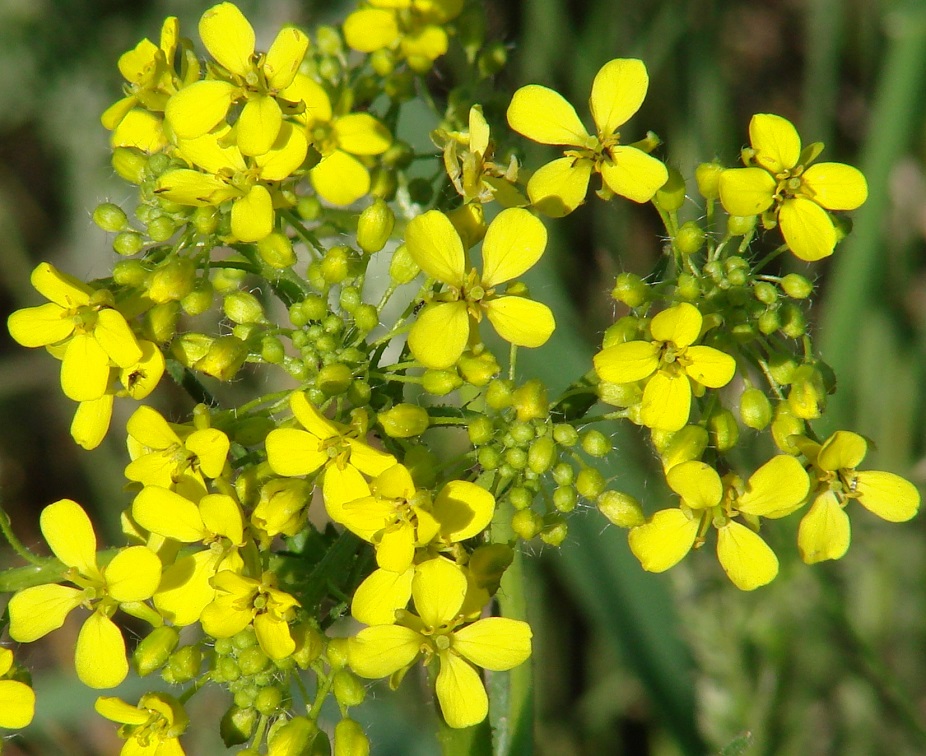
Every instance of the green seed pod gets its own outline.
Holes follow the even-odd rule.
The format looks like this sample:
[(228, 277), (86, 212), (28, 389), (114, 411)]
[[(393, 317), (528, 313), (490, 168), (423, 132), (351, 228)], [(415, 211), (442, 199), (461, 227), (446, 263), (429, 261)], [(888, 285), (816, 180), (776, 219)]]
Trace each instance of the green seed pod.
[(696, 169), (695, 176), (698, 189), (702, 196), (708, 200), (716, 200), (719, 196), (719, 184), (720, 176), (724, 169), (722, 165), (716, 162), (701, 163)]
[(601, 472), (594, 468), (590, 467), (586, 467), (581, 470), (576, 479), (575, 487), (579, 494), (587, 499), (596, 499), (602, 492), (606, 486), (606, 482)]
[(675, 239), (676, 246), (681, 254), (686, 255), (692, 255), (698, 252), (704, 244), (706, 236), (704, 231), (695, 221), (688, 221), (682, 225), (679, 229)]
[(142, 287), (150, 271), (141, 260), (120, 260), (115, 263), (113, 267), (113, 279), (117, 284), (133, 288), (138, 288)]
[(177, 332), (177, 326), (180, 314), (180, 308), (178, 302), (169, 302), (164, 304), (156, 305), (146, 312), (143, 321), (143, 332), (146, 338), (159, 344), (165, 344), (171, 341)]
[(116, 173), (127, 182), (136, 186), (142, 184), (146, 177), (148, 161), (147, 156), (136, 148), (118, 147), (113, 150), (111, 164)]
[(613, 299), (626, 305), (632, 308), (638, 307), (646, 303), (649, 297), (649, 289), (645, 281), (637, 274), (624, 272), (618, 275), (615, 280), (615, 284), (612, 290), (611, 295)]
[(482, 387), (489, 383), (501, 370), (492, 352), (484, 351), (477, 355), (466, 353), (458, 360), (457, 367), (465, 382), (476, 387)]
[(579, 439), (578, 431), (571, 424), (565, 423), (559, 423), (554, 426), (553, 431), (553, 438), (558, 445), (568, 448), (574, 446), (578, 443)]
[(807, 331), (807, 324), (805, 316), (800, 307), (791, 302), (784, 302), (779, 311), (782, 323), (781, 330), (784, 334), (790, 338), (797, 339), (802, 337)]
[(266, 319), (262, 305), (258, 298), (249, 292), (239, 291), (226, 295), (223, 302), (223, 312), (233, 322), (239, 324), (264, 323)]
[(534, 472), (540, 475), (550, 470), (554, 463), (557, 451), (555, 441), (551, 436), (547, 435), (536, 439), (531, 443), (528, 453), (528, 467)]
[(232, 705), (224, 714), (220, 723), (220, 734), (225, 745), (229, 748), (246, 742), (252, 735), (259, 718), (258, 713), (252, 708), (240, 708)]
[(744, 236), (748, 234), (754, 229), (756, 222), (756, 216), (729, 216), (727, 220), (727, 232), (732, 236)]
[(581, 444), (583, 451), (593, 457), (599, 458), (604, 456), (610, 452), (613, 447), (609, 438), (599, 431), (593, 429), (586, 432), (582, 435)]
[(300, 716), (286, 721), (271, 733), (268, 738), (269, 747), (268, 756), (303, 756), (314, 753), (313, 745), (319, 733), (317, 725), (306, 717)]
[(632, 496), (626, 493), (608, 490), (601, 493), (597, 499), (597, 506), (604, 516), (613, 524), (619, 527), (630, 528), (643, 524), (645, 519), (640, 503)]
[(381, 199), (377, 198), (372, 204), (362, 211), (359, 217), (356, 237), (357, 243), (361, 250), (367, 254), (374, 254), (382, 249), (391, 236), (395, 223), (395, 216), (391, 208)]
[(93, 213), (92, 217), (95, 224), (104, 231), (111, 233), (115, 233), (121, 231), (126, 228), (128, 221), (127, 217), (124, 211), (116, 204), (107, 202), (97, 206)]
[(514, 390), (511, 395), (512, 403), (516, 411), (517, 421), (523, 423), (535, 419), (545, 418), (549, 412), (549, 403), (546, 388), (541, 381), (532, 378), (522, 386)]
[(133, 655), (134, 667), (140, 676), (145, 676), (165, 665), (170, 655), (177, 646), (179, 639), (179, 631), (173, 627), (164, 625), (154, 629), (137, 646)]
[(360, 724), (349, 718), (344, 718), (335, 726), (334, 741), (334, 756), (369, 756), (370, 750), (370, 743)]
[[(709, 434), (705, 428), (695, 425), (687, 425), (678, 431), (668, 435), (668, 438), (659, 439), (663, 442), (656, 445), (663, 462), (663, 466), (666, 471), (683, 462), (699, 459), (707, 447), (709, 440)], [(654, 443), (658, 439), (654, 434)]]
[(282, 270), (290, 267), (296, 263), (297, 259), (291, 240), (284, 234), (275, 231), (257, 242), (257, 250), (262, 260), (270, 267), (278, 270)]
[(542, 541), (547, 544), (553, 547), (559, 547), (565, 540), (568, 534), (568, 528), (567, 523), (563, 520), (557, 519), (543, 528), (539, 534)]
[(528, 541), (537, 536), (543, 526), (543, 521), (541, 517), (530, 509), (523, 509), (515, 512), (512, 517), (511, 526), (514, 533), (523, 540)]
[(796, 367), (787, 400), (791, 412), (795, 417), (806, 420), (815, 419), (821, 416), (826, 404), (826, 391), (822, 374), (812, 365), (804, 364)]
[(682, 207), (685, 200), (686, 190), (685, 181), (678, 169), (671, 166), (667, 166), (668, 176), (667, 180), (663, 186), (656, 192), (653, 198), (653, 204), (659, 209), (665, 212), (672, 212), (676, 211)]
[(333, 691), (335, 698), (340, 705), (346, 707), (351, 707), (359, 705), (365, 700), (365, 687), (356, 676), (346, 669), (341, 669), (334, 675), (333, 684)]
[(351, 368), (343, 363), (333, 363), (322, 368), (319, 372), (316, 381), (316, 387), (323, 392), (329, 397), (344, 394), (348, 389), (353, 379)]
[(400, 403), (386, 411), (377, 414), (378, 420), (384, 431), (391, 438), (410, 438), (421, 435), (429, 426), (430, 420), (427, 410), (422, 407), (406, 403)]
[(813, 284), (805, 277), (796, 273), (791, 273), (784, 276), (781, 281), (781, 286), (785, 293), (791, 298), (801, 300), (805, 299), (811, 295), (813, 290)]
[(757, 388), (751, 387), (744, 390), (740, 398), (740, 416), (743, 422), (748, 427), (760, 431), (765, 429), (771, 421), (772, 415), (772, 405), (765, 393)]
[(400, 285), (408, 283), (414, 280), (420, 272), (420, 268), (414, 260), (403, 243), (395, 251), (390, 262), (389, 273), (391, 282), (396, 285)]
[(239, 338), (230, 335), (220, 337), (214, 340), (210, 346), (207, 353), (193, 365), (194, 369), (216, 378), (221, 381), (230, 381), (238, 372), (243, 365), (249, 353), (247, 345)]
[(133, 231), (124, 231), (117, 234), (113, 240), (113, 250), (118, 254), (124, 256), (131, 256), (136, 254), (142, 250), (144, 246), (144, 241), (141, 235)]
[(712, 444), (720, 453), (724, 453), (735, 447), (739, 436), (739, 428), (735, 417), (729, 409), (721, 408), (711, 413), (708, 419), (708, 428)]
[(156, 303), (164, 303), (180, 300), (192, 291), (196, 278), (196, 267), (194, 262), (188, 258), (173, 257), (160, 266), (151, 273), (147, 282), (147, 296)]

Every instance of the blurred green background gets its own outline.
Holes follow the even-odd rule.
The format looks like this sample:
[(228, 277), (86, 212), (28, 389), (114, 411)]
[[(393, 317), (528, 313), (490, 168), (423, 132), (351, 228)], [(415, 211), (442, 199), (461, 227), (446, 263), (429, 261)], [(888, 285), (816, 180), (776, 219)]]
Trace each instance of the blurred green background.
[[(529, 547), (528, 575), (535, 632), (537, 754), (693, 754), (718, 752), (760, 754), (923, 754), (926, 750), (926, 527), (921, 520), (891, 526), (854, 507), (852, 549), (839, 563), (806, 567), (797, 559), (793, 525), (767, 529), (782, 572), (772, 586), (744, 595), (730, 585), (707, 549), (661, 577), (643, 573), (626, 548), (626, 537), (592, 510), (577, 512), (562, 550)], [(869, 178), (870, 201), (854, 214), (855, 230), (830, 261), (811, 269), (822, 293), (812, 313), (823, 358), (836, 369), (840, 385), (819, 431), (852, 428), (877, 440), (865, 466), (906, 474), (923, 485), (926, 231), (926, 2), (856, 0), (637, 0), (488, 2), (491, 33), (507, 43), (511, 66), (497, 81), (496, 113), (516, 86), (533, 81), (557, 88), (583, 112), (592, 77), (611, 57), (642, 57), (651, 73), (650, 93), (642, 110), (624, 130), (631, 141), (652, 128), (666, 143), (660, 154), (691, 180), (697, 163), (714, 158), (734, 165), (753, 112), (773, 112), (793, 120), (806, 142), (826, 142), (824, 158), (858, 164)], [(176, 14), (190, 37), (207, 1), (0, 0), (0, 294), (4, 313), (39, 301), (27, 281), (32, 266), (45, 259), (78, 276), (102, 277), (112, 259), (109, 241), (89, 220), (93, 207), (106, 199), (131, 207), (132, 191), (113, 176), (99, 113), (120, 94), (116, 58), (145, 35), (156, 40), (163, 17)], [(59, 497), (75, 498), (96, 513), (101, 538), (117, 543), (125, 451), (114, 434), (94, 453), (78, 450), (67, 435), (73, 406), (59, 394), (57, 366), (47, 355), (19, 347), (0, 335), (0, 495), (25, 543), (40, 544), (39, 509)], [(561, 389), (565, 376), (584, 372), (601, 332), (615, 315), (607, 292), (617, 271), (649, 272), (660, 252), (658, 219), (651, 208), (593, 201), (552, 227), (546, 270), (531, 281), (535, 293), (554, 307), (560, 329), (550, 346), (523, 358), (526, 368)], [(110, 723), (88, 718), (94, 697), (74, 680), (70, 658), (78, 624), (70, 623), (52, 641), (20, 652), (35, 671), (39, 713), (29, 735), (3, 746), (15, 754), (112, 753), (119, 748)], [(430, 727), (409, 704), (379, 694), (367, 713), (376, 754), (435, 753)], [(651, 510), (666, 504), (652, 454), (636, 434), (614, 427), (619, 463), (611, 472), (616, 486), (639, 495)], [(326, 23), (344, 17), (342, 2), (241, 1), (264, 46), (283, 22)], [(218, 746), (208, 730), (222, 711), (223, 700), (206, 700), (197, 711), (187, 753), (212, 754)], [(0, 565), (19, 564), (1, 546)], [(699, 206), (692, 200), (682, 212), (698, 218)], [(144, 689), (136, 682), (125, 689), (128, 698)]]

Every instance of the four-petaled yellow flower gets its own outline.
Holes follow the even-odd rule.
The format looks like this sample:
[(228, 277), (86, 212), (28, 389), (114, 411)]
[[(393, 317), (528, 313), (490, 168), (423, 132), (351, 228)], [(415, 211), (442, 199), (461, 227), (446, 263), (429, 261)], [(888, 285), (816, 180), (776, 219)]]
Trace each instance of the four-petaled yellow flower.
[(22, 681), (10, 678), (13, 668), (13, 652), (9, 649), (0, 647), (0, 728), (15, 729), (26, 727), (33, 719), (35, 707), (35, 694), (31, 687)]
[(522, 296), (502, 295), (496, 292), (496, 287), (523, 274), (539, 260), (546, 246), (547, 234), (542, 222), (526, 210), (511, 208), (502, 211), (489, 225), (482, 247), (483, 269), (481, 274), (467, 263), (466, 253), (459, 235), (445, 214), (433, 210), (416, 217), (409, 224), (406, 231), (407, 249), (421, 269), (430, 277), (448, 286), (447, 290), (438, 294), (420, 313), (409, 334), (409, 346), (416, 359), (428, 368), (443, 369), (455, 364), (467, 346), (479, 342), (478, 325), (485, 315), (503, 339), (518, 346), (537, 347), (545, 343), (555, 328), (554, 316), (547, 306)]
[(419, 564), (413, 581), (412, 592), (417, 615), (405, 611), (398, 623), (377, 625), (365, 628), (348, 642), (348, 660), (353, 671), (361, 677), (381, 678), (395, 675), (393, 681), (399, 680), (422, 654), (426, 665), (436, 658), (439, 663), (436, 685), (436, 694), (447, 725), (456, 728), (472, 726), (484, 720), (488, 711), (488, 700), (482, 680), (474, 666), (495, 671), (509, 670), (524, 662), (531, 654), (531, 631), (527, 623), (502, 617), (490, 617), (467, 624), (462, 611), (468, 585), (466, 575), (454, 564), (441, 557)]
[(596, 128), (596, 136), (589, 134), (572, 105), (556, 92), (540, 85), (528, 85), (516, 91), (507, 111), (508, 122), (512, 129), (536, 142), (567, 147), (563, 158), (557, 159), (538, 169), (529, 180), (527, 190), (532, 203), (543, 213), (556, 217), (570, 213), (584, 201), (592, 171), (600, 173), (605, 186), (612, 192), (640, 203), (648, 202), (667, 180), (668, 174), (664, 164), (633, 145), (621, 144), (618, 130), (641, 106), (648, 88), (648, 74), (642, 61), (635, 59), (614, 59), (604, 65), (594, 79), (589, 106)]
[(40, 527), (55, 556), (68, 567), (65, 578), (78, 587), (50, 584), (31, 587), (17, 592), (9, 602), (10, 636), (18, 642), (32, 642), (61, 627), (70, 611), (81, 605), (94, 610), (80, 630), (75, 653), (77, 675), (83, 683), (94, 688), (113, 688), (124, 680), (128, 672), (125, 645), (121, 631), (110, 618), (118, 608), (143, 617), (159, 619), (149, 607), (141, 603), (153, 595), (161, 579), (161, 563), (156, 554), (144, 546), (133, 546), (122, 550), (104, 567), (97, 565), (96, 538), (89, 518), (82, 508), (72, 500), (64, 499), (46, 507), (40, 516)]
[(95, 710), (105, 718), (121, 724), (119, 736), (126, 741), (119, 756), (185, 756), (178, 737), (188, 728), (189, 720), (181, 703), (166, 693), (144, 693), (136, 707), (115, 697), (99, 697), (95, 703)]
[(63, 348), (61, 375), (62, 390), (68, 398), (80, 402), (97, 400), (105, 395), (109, 381), (111, 364), (124, 369), (136, 365), (143, 357), (142, 351), (124, 316), (116, 309), (111, 293), (106, 289), (95, 290), (73, 277), (59, 271), (47, 263), (41, 263), (32, 271), (31, 284), (51, 302), (43, 305), (17, 310), (8, 319), (8, 331), (16, 341), (26, 347), (54, 346)]
[(785, 242), (797, 257), (806, 261), (815, 261), (832, 254), (837, 241), (837, 232), (827, 211), (854, 210), (867, 200), (867, 184), (862, 173), (854, 167), (839, 163), (820, 163), (810, 165), (823, 149), (822, 143), (814, 143), (802, 150), (800, 138), (792, 124), (780, 116), (769, 114), (756, 114), (751, 119), (749, 129), (752, 148), (744, 151), (744, 161), (750, 167), (724, 170), (720, 178), (719, 188), (722, 205), (731, 215), (742, 216), (765, 214), (766, 226), (774, 223), (772, 216), (777, 216)]
[(176, 137), (182, 141), (202, 136), (217, 126), (224, 118), (233, 103), (245, 100), (245, 104), (235, 124), (235, 142), (242, 155), (255, 157), (268, 153), (277, 141), (284, 123), (280, 100), (289, 111), (292, 107), (279, 93), (291, 84), (308, 48), (309, 40), (304, 33), (293, 27), (285, 27), (280, 31), (266, 54), (255, 55), (255, 34), (251, 25), (235, 5), (225, 2), (212, 7), (202, 15), (199, 26), (200, 35), (209, 53), (227, 72), (229, 81), (216, 78), (193, 83), (171, 97), (166, 106), (166, 117)]
[(607, 347), (594, 357), (595, 369), (601, 380), (613, 383), (627, 383), (648, 379), (643, 392), (641, 414), (643, 425), (656, 430), (677, 431), (687, 423), (690, 413), (693, 382), (698, 391), (701, 387), (720, 388), (730, 382), (737, 366), (733, 357), (711, 347), (693, 344), (700, 338), (703, 319), (697, 308), (687, 303), (680, 303), (656, 315), (649, 324), (653, 341), (634, 340)]
[(837, 431), (821, 445), (807, 439), (801, 439), (797, 445), (812, 464), (812, 473), (817, 477), (814, 502), (801, 521), (798, 534), (798, 546), (803, 560), (809, 564), (842, 557), (848, 549), (851, 537), (850, 524), (845, 508), (850, 500), (855, 500), (878, 517), (891, 522), (904, 522), (914, 517), (918, 510), (921, 496), (915, 486), (898, 475), (883, 471), (856, 471), (867, 452), (867, 442), (858, 434), (846, 431)]
[(728, 577), (740, 590), (751, 590), (771, 582), (778, 573), (778, 561), (773, 551), (753, 529), (733, 519), (739, 515), (779, 517), (797, 509), (806, 499), (810, 484), (808, 475), (798, 460), (788, 455), (778, 455), (760, 467), (744, 485), (738, 477), (730, 475), (722, 479), (714, 469), (705, 463), (693, 460), (676, 465), (667, 472), (667, 483), (682, 498), (681, 507), (657, 511), (646, 523), (632, 528), (628, 537), (631, 550), (647, 571), (662, 572), (677, 564), (696, 544), (700, 546), (710, 526), (717, 528), (717, 557)]

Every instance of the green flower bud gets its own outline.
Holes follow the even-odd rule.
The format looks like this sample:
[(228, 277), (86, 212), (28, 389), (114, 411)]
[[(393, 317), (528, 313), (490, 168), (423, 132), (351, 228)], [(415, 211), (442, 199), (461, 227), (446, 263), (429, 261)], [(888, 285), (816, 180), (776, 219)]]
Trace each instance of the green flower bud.
[(279, 688), (275, 687), (264, 687), (258, 692), (254, 702), (254, 708), (261, 714), (265, 716), (272, 716), (279, 710), (282, 703), (283, 696)]
[(727, 231), (730, 236), (744, 236), (748, 234), (754, 229), (756, 222), (756, 216), (729, 216), (727, 220)]
[(369, 55), (369, 62), (375, 73), (382, 78), (386, 78), (390, 76), (394, 70), (395, 66), (395, 57), (389, 49), (385, 48), (380, 48)]
[(512, 403), (516, 411), (517, 420), (523, 423), (534, 419), (545, 418), (549, 411), (549, 403), (546, 388), (540, 380), (532, 379), (511, 393)]
[(321, 274), (325, 282), (330, 285), (338, 284), (345, 280), (350, 273), (353, 251), (348, 247), (343, 245), (339, 245), (329, 249), (326, 253), (321, 262)]
[(805, 277), (796, 273), (791, 273), (784, 276), (781, 281), (782, 288), (787, 295), (792, 298), (802, 300), (810, 296), (813, 290), (813, 284)]
[(164, 304), (156, 305), (146, 312), (143, 321), (143, 332), (146, 338), (159, 344), (165, 344), (171, 341), (176, 334), (180, 313), (180, 308), (178, 302), (169, 302)]
[(220, 337), (213, 341), (206, 354), (193, 365), (194, 369), (211, 376), (221, 381), (230, 381), (238, 372), (243, 365), (249, 353), (247, 345), (237, 337), (229, 335)]
[(365, 688), (358, 678), (346, 669), (341, 669), (334, 675), (333, 684), (333, 691), (335, 698), (340, 705), (346, 707), (352, 707), (361, 704), (365, 698)]
[(791, 383), (796, 369), (798, 365), (793, 356), (787, 353), (781, 352), (775, 352), (770, 355), (768, 362), (769, 373), (778, 384), (787, 385)]
[(118, 254), (124, 256), (131, 256), (136, 254), (142, 250), (144, 246), (144, 241), (141, 235), (132, 231), (124, 231), (117, 234), (113, 240), (113, 250)]
[(262, 260), (270, 267), (279, 270), (289, 268), (297, 262), (297, 258), (291, 240), (284, 234), (275, 231), (257, 242), (257, 250)]
[(531, 444), (528, 453), (528, 466), (531, 470), (539, 475), (548, 471), (553, 465), (556, 458), (556, 445), (553, 438), (548, 435), (535, 439)]
[(552, 477), (555, 483), (559, 486), (565, 486), (572, 485), (575, 479), (575, 470), (570, 463), (563, 461), (556, 464), (553, 468), (552, 473)]
[(136, 186), (142, 184), (146, 177), (148, 160), (146, 155), (135, 148), (118, 147), (113, 150), (111, 164), (116, 173), (127, 182)]
[(826, 391), (822, 374), (812, 365), (805, 364), (797, 367), (794, 373), (787, 401), (792, 414), (796, 417), (804, 420), (813, 419), (821, 416), (826, 404)]
[(586, 467), (581, 470), (576, 478), (575, 488), (581, 496), (587, 499), (596, 499), (605, 488), (606, 482), (601, 472), (594, 468)]
[(787, 401), (782, 401), (776, 407), (771, 426), (772, 437), (777, 447), (785, 453), (795, 455), (801, 451), (792, 441), (792, 436), (803, 435), (805, 431), (804, 422), (793, 415)]
[(142, 287), (148, 275), (149, 270), (141, 260), (127, 260), (118, 260), (113, 267), (113, 280), (120, 285), (134, 288), (138, 288)]
[(703, 246), (706, 238), (704, 230), (695, 221), (688, 221), (682, 225), (679, 229), (675, 239), (676, 246), (681, 254), (686, 255), (691, 255), (697, 253)]
[(258, 713), (252, 708), (240, 708), (232, 705), (224, 714), (220, 723), (220, 734), (226, 747), (231, 747), (244, 743), (251, 738), (259, 718)]
[(508, 498), (512, 506), (516, 510), (521, 510), (529, 507), (533, 500), (533, 495), (531, 491), (522, 486), (515, 486), (510, 489), (508, 493)]
[(334, 741), (334, 756), (369, 756), (370, 750), (370, 744), (368, 739), (359, 723), (349, 718), (344, 718), (335, 726)]
[(240, 677), (240, 670), (235, 659), (229, 656), (224, 656), (217, 659), (215, 664), (214, 677), (219, 681), (228, 682), (232, 682), (236, 680)]
[(193, 226), (198, 233), (204, 236), (210, 236), (216, 232), (219, 226), (220, 216), (216, 208), (211, 206), (197, 207), (193, 213), (191, 218)]
[(337, 670), (347, 667), (348, 651), (348, 638), (335, 637), (328, 640), (326, 651), (326, 656), (330, 666), (333, 670)]
[(183, 684), (192, 680), (199, 676), (200, 669), (202, 662), (202, 653), (198, 645), (182, 646), (170, 656), (167, 666), (162, 673), (162, 677), (171, 684)]
[(604, 516), (613, 524), (619, 527), (630, 528), (643, 524), (645, 519), (640, 503), (632, 496), (626, 493), (609, 490), (601, 493), (597, 499), (597, 506)]
[(179, 639), (179, 631), (173, 627), (163, 625), (154, 629), (139, 643), (133, 655), (134, 667), (140, 676), (145, 676), (163, 666), (178, 643)]
[(484, 351), (477, 355), (466, 353), (459, 360), (457, 366), (466, 383), (478, 387), (485, 386), (495, 376), (500, 372), (500, 366), (491, 352)]
[(578, 431), (571, 424), (565, 423), (559, 423), (554, 426), (553, 431), (553, 438), (558, 445), (568, 448), (573, 446), (578, 443), (579, 437)]
[(642, 401), (642, 395), (643, 391), (638, 383), (615, 384), (602, 381), (597, 387), (597, 393), (602, 402), (613, 406), (622, 407), (629, 407)]
[(665, 183), (656, 193), (653, 198), (653, 203), (656, 207), (665, 212), (673, 212), (679, 209), (684, 205), (686, 190), (684, 179), (679, 171), (675, 168), (667, 165), (668, 177)]
[(477, 460), (481, 467), (486, 470), (494, 470), (498, 468), (501, 463), (501, 454), (498, 449), (491, 447), (481, 447), (477, 453)]
[(194, 283), (192, 290), (180, 300), (180, 304), (183, 311), (190, 315), (199, 315), (208, 311), (212, 307), (214, 296), (214, 291), (212, 283), (207, 278), (197, 278)]
[(343, 363), (333, 363), (322, 368), (319, 372), (316, 381), (316, 387), (330, 397), (345, 393), (348, 389), (353, 379), (351, 368)]
[(680, 273), (677, 282), (676, 294), (681, 300), (689, 302), (694, 302), (700, 298), (702, 293), (700, 281), (694, 275), (687, 273)]
[(359, 217), (356, 237), (358, 245), (362, 251), (368, 254), (372, 254), (381, 250), (389, 239), (392, 233), (395, 223), (395, 216), (391, 208), (381, 199), (375, 199), (373, 203), (361, 212)]
[(757, 388), (751, 387), (744, 390), (740, 398), (740, 416), (743, 422), (748, 427), (760, 431), (765, 429), (771, 420), (772, 414), (772, 405), (765, 393)]
[(508, 53), (506, 45), (499, 41), (492, 41), (482, 51), (479, 56), (478, 61), (479, 72), (483, 77), (488, 78), (496, 75), (507, 65)]
[[(468, 249), (472, 247), (483, 239), (487, 230), (482, 205), (478, 203), (467, 203), (449, 212), (448, 217), (461, 238), (464, 248)], [(513, 285), (509, 284), (509, 294)]]
[(196, 276), (196, 268), (194, 262), (188, 258), (172, 257), (152, 272), (149, 277), (146, 288), (148, 298), (157, 303), (163, 303), (180, 300), (192, 291)]
[(389, 272), (391, 282), (396, 285), (400, 285), (408, 283), (415, 279), (420, 272), (420, 268), (414, 260), (403, 243), (394, 252), (390, 263)]
[(121, 231), (126, 227), (128, 220), (124, 211), (116, 204), (107, 202), (97, 206), (93, 213), (92, 217), (94, 222), (98, 227), (107, 232), (114, 233)]
[(553, 547), (559, 547), (565, 540), (568, 534), (568, 527), (566, 522), (558, 518), (543, 528), (539, 535), (543, 542)]
[(770, 335), (781, 328), (781, 321), (777, 307), (768, 309), (760, 315), (757, 321), (758, 331), (765, 335)]
[(727, 452), (736, 445), (739, 435), (739, 428), (734, 415), (729, 409), (721, 408), (711, 413), (708, 419), (708, 428), (713, 446), (721, 453)]
[(778, 298), (778, 289), (771, 283), (764, 281), (759, 281), (754, 283), (753, 288), (753, 296), (760, 302), (766, 305), (772, 305), (776, 303)]
[(220, 638), (215, 640), (214, 648), (215, 652), (218, 656), (227, 656), (233, 653), (234, 648), (230, 638)]
[(225, 296), (223, 303), (223, 310), (226, 316), (233, 322), (239, 324), (262, 323), (266, 322), (262, 304), (252, 293), (241, 291), (237, 291)]
[[(695, 425), (687, 425), (678, 431), (670, 434), (667, 438), (657, 439), (662, 442), (656, 445), (663, 462), (663, 466), (666, 471), (683, 462), (699, 459), (707, 447), (709, 440), (708, 432), (705, 428)], [(656, 442), (657, 438), (655, 434), (652, 439)]]
[(640, 322), (639, 318), (632, 316), (624, 316), (607, 328), (603, 336), (602, 344), (603, 348), (607, 348), (611, 346), (640, 338), (641, 333)]
[(285, 349), (281, 340), (275, 336), (265, 336), (261, 341), (261, 358), (266, 362), (273, 364), (278, 364), (282, 363), (285, 356)]
[(425, 408), (407, 403), (400, 403), (386, 411), (378, 413), (378, 421), (387, 435), (393, 438), (409, 438), (421, 435), (428, 427), (430, 423), (429, 415)]
[(511, 406), (512, 402), (513, 388), (513, 382), (509, 379), (496, 379), (490, 382), (486, 390), (485, 398), (487, 406), (497, 411), (505, 409)]
[(357, 306), (353, 313), (353, 318), (356, 329), (364, 336), (374, 330), (379, 324), (379, 314), (375, 306), (368, 304), (362, 303)]
[(543, 526), (543, 521), (541, 517), (530, 509), (525, 509), (514, 512), (512, 517), (511, 526), (514, 533), (520, 538), (526, 541), (530, 540), (537, 536)]
[(291, 627), (291, 633), (297, 647), (292, 656), (298, 666), (302, 669), (307, 669), (311, 663), (320, 657), (325, 648), (325, 639), (318, 629), (306, 623)]
[(645, 304), (649, 297), (649, 290), (645, 281), (637, 274), (625, 272), (618, 275), (611, 293), (612, 298), (632, 308), (635, 308)]
[(779, 311), (782, 323), (781, 330), (787, 337), (797, 339), (803, 336), (807, 330), (807, 325), (806, 318), (800, 307), (791, 302), (784, 302)]
[(611, 441), (601, 432), (593, 429), (586, 432), (582, 435), (581, 444), (583, 451), (593, 457), (599, 458), (604, 456), (610, 452), (612, 448)]
[(698, 189), (701, 194), (705, 199), (714, 200), (718, 199), (719, 195), (719, 184), (720, 176), (724, 169), (722, 165), (716, 162), (702, 163), (696, 169), (695, 176)]
[(249, 626), (234, 635), (232, 639), (234, 647), (239, 651), (253, 647), (258, 644), (258, 642), (255, 631), (252, 627)]
[(253, 676), (265, 670), (270, 664), (270, 659), (262, 650), (258, 644), (244, 649), (238, 654), (237, 661), (242, 674), (246, 676)]
[(323, 320), (328, 314), (328, 304), (325, 298), (317, 295), (310, 295), (300, 303), (303, 315), (307, 322)]
[(166, 216), (161, 216), (148, 223), (146, 229), (148, 237), (153, 241), (158, 242), (165, 242), (173, 236), (177, 229), (176, 225), (172, 219)]
[(520, 471), (526, 468), (528, 460), (527, 452), (523, 449), (515, 447), (507, 449), (504, 455), (505, 463), (509, 465), (512, 469)]
[(300, 218), (307, 221), (315, 221), (321, 216), (323, 208), (319, 199), (315, 196), (301, 196), (297, 202), (296, 211)]
[(287, 721), (272, 732), (268, 738), (269, 747), (268, 756), (301, 756), (312, 753), (313, 742), (317, 739), (319, 732), (317, 725), (306, 717), (300, 716)]

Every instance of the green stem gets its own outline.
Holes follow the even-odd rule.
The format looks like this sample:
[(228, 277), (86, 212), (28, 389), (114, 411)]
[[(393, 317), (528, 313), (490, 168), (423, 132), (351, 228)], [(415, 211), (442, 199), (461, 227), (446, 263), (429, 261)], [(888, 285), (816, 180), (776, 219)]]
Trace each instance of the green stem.
[(12, 529), (10, 518), (7, 512), (0, 507), (0, 531), (13, 549), (20, 557), (34, 565), (38, 566), (42, 566), (45, 560), (32, 554), (22, 543), (15, 534)]

